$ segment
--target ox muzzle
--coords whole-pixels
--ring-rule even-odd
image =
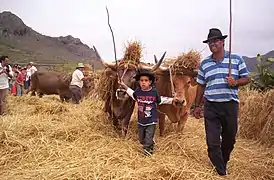
[[[174,103],[174,105],[178,107],[182,107],[185,106],[185,100],[176,100]]]
[[[129,96],[127,95],[129,94],[127,94],[125,89],[117,89],[116,92],[116,98],[119,100],[127,100]]]

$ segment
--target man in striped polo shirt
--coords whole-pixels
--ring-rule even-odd
[[[248,70],[242,57],[235,54],[231,54],[231,76],[229,76],[229,52],[225,51],[224,46],[224,41],[227,35],[223,36],[220,30],[215,28],[209,29],[208,39],[202,42],[207,43],[212,53],[209,57],[205,58],[200,64],[198,72],[197,83],[198,83],[197,94],[195,103],[194,116],[200,119],[203,97],[205,101],[204,108],[205,129],[206,135],[206,141],[208,148],[208,155],[214,167],[219,175],[226,175],[226,166],[235,143],[235,138],[237,133],[238,123],[237,121],[238,117],[238,102],[239,104],[238,90],[239,86],[243,86],[249,83],[250,79],[248,75]]]

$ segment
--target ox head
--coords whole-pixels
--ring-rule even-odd
[[[172,67],[166,67],[160,66],[160,67],[157,73],[159,73],[163,74],[170,80],[170,84],[168,88],[169,89],[172,91],[172,85],[174,91],[172,92],[170,93],[174,93],[173,95],[178,101],[176,102],[175,100],[174,104],[175,106],[180,107],[184,107],[188,104],[189,98],[189,91],[190,86],[195,86],[196,84],[196,82],[197,72],[191,71],[186,69],[185,68],[183,72],[181,71],[174,71],[171,69],[170,68]],[[170,74],[171,72],[171,76]]]
[[[164,53],[159,61],[157,60],[156,56],[154,56],[156,64],[152,65],[141,62],[137,65],[125,64],[121,66],[117,66],[115,62],[111,63],[108,63],[103,60],[94,46],[93,47],[95,52],[97,56],[102,62],[106,69],[106,72],[109,77],[115,79],[119,78],[122,81],[129,87],[132,89],[135,89],[137,84],[136,81],[135,77],[138,72],[139,71],[143,70],[147,70],[156,71],[160,66],[165,56],[166,52]],[[116,81],[115,85],[116,93],[116,97],[120,100],[126,100],[129,98],[125,90],[120,88],[117,81]]]

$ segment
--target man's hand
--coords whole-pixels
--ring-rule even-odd
[[[199,105],[198,107],[195,107],[193,113],[194,117],[197,119],[199,119],[203,117],[201,114],[202,109]]]
[[[238,82],[237,84],[237,79],[236,81],[233,77],[229,76],[227,77],[226,78],[227,82],[229,85],[230,86],[237,86]]]

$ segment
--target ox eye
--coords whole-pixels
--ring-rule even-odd
[[[188,84],[192,83],[190,82],[192,81],[188,81]]]

